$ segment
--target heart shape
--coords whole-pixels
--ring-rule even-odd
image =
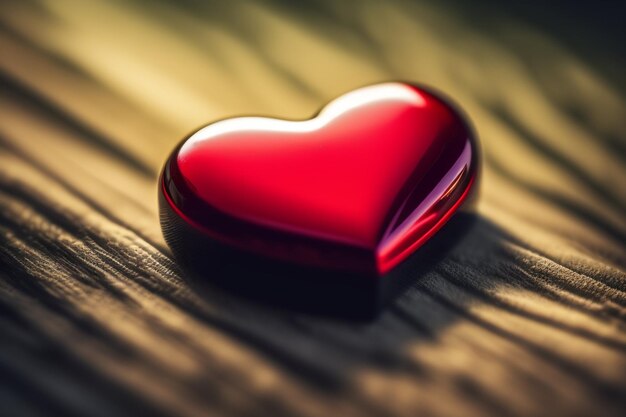
[[[167,161],[161,179],[161,192],[169,207],[183,222],[213,242],[256,254],[293,263],[378,276],[385,275],[433,236],[469,196],[475,182],[478,164],[476,142],[471,130],[459,112],[446,101],[426,89],[405,83],[384,83],[354,90],[332,101],[313,119],[302,121],[288,121],[257,117],[232,118],[216,122],[200,129],[184,140]]]

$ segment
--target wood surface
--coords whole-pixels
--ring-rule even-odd
[[[623,416],[626,402],[626,161],[624,58],[611,44],[593,44],[595,27],[543,26],[516,12],[451,2],[264,2],[1,1],[0,5],[0,415],[125,416],[485,416]],[[191,130],[212,120],[244,113],[303,119],[340,93],[365,84],[398,79],[429,84],[453,97],[469,114],[482,140],[484,163],[477,223],[449,255],[430,272],[416,276],[411,288],[373,322],[357,323],[280,310],[250,302],[208,285],[191,285],[163,242],[158,221],[156,181],[160,167],[175,144]]]

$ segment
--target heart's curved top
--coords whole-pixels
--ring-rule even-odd
[[[245,250],[294,262],[383,275],[412,253],[443,225],[469,194],[477,172],[477,151],[472,132],[457,111],[442,99],[416,86],[402,83],[385,83],[355,90],[332,101],[315,118],[304,121],[288,121],[257,117],[232,118],[208,125],[189,136],[167,161],[162,178],[162,191],[177,214],[202,233],[220,242]]]

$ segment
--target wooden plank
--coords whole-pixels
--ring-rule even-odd
[[[205,5],[195,2],[142,4],[95,2],[9,1],[0,6],[0,332],[0,415],[351,415],[621,415],[626,399],[626,220],[626,145],[622,131],[626,108],[623,90],[598,74],[609,61],[586,61],[537,28],[496,11],[483,9],[483,27],[465,19],[451,4],[367,3],[356,10],[329,1],[298,8],[275,2]],[[418,278],[407,292],[374,322],[357,323],[310,316],[255,304],[185,277],[162,240],[157,218],[155,177],[169,151],[187,131],[216,118],[249,113],[304,119],[331,98],[354,87],[386,79],[407,79],[434,85],[461,102],[480,132],[486,158],[478,220],[470,232],[434,270]]]

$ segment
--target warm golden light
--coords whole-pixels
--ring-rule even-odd
[[[46,415],[269,415],[344,416],[621,415],[625,395],[626,217],[626,99],[621,39],[612,43],[600,35],[616,12],[614,4],[577,5],[559,2],[529,8],[525,1],[507,11],[497,2],[330,1],[126,1],[4,0],[0,6],[0,414]],[[434,270],[419,275],[406,295],[374,322],[354,325],[248,303],[183,275],[162,239],[156,200],[157,175],[171,150],[191,131],[219,119],[250,114],[304,121],[331,99],[359,86],[404,79],[435,87],[462,105],[479,133],[484,159],[476,227]],[[286,129],[312,130],[351,104],[346,101],[307,122],[281,122]],[[226,131],[232,127],[227,120],[205,129]],[[542,20],[536,16],[565,7]]]

